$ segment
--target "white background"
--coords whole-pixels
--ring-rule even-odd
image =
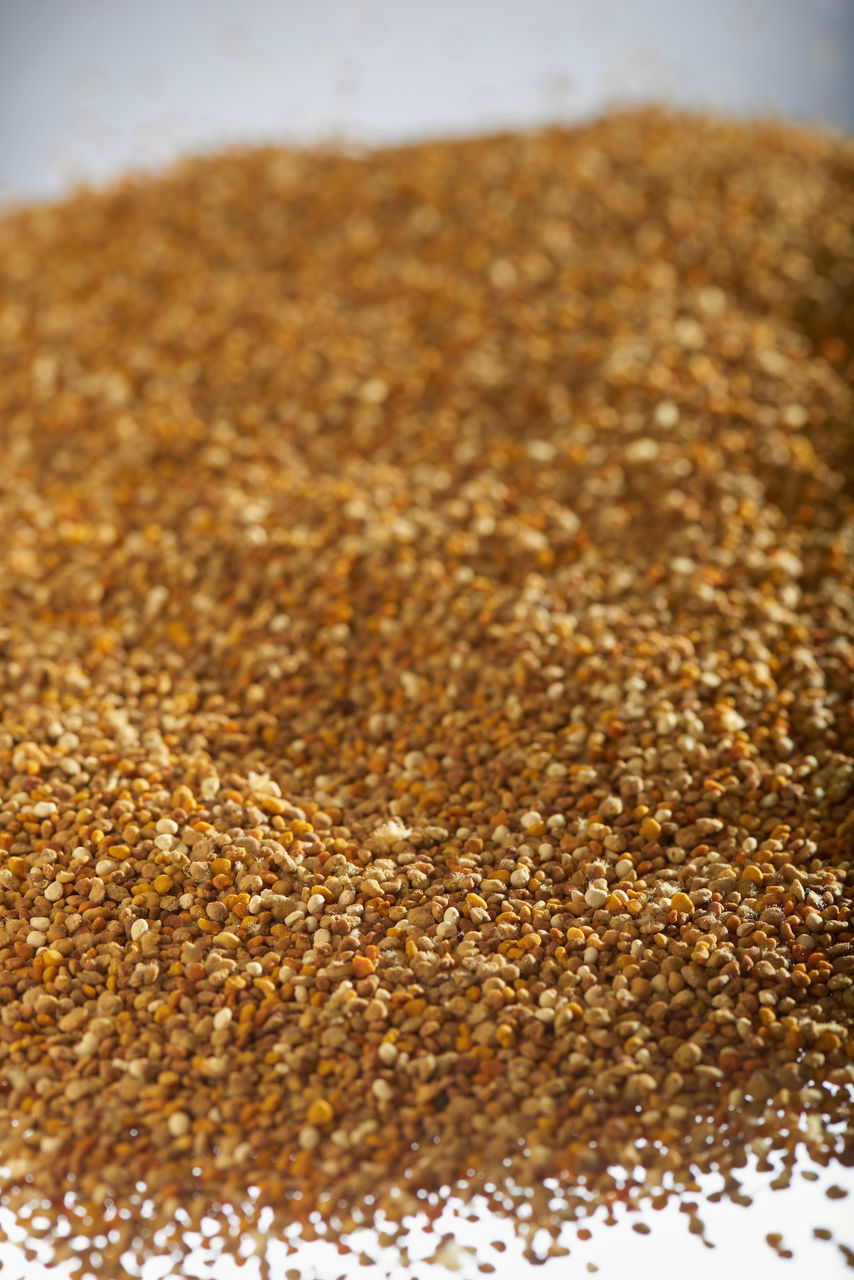
[[[0,203],[55,195],[80,179],[102,181],[122,170],[159,167],[180,152],[240,141],[390,140],[583,118],[612,105],[647,99],[738,113],[779,113],[847,129],[854,128],[854,0],[313,0],[0,0]],[[656,1215],[652,1237],[640,1237],[625,1227],[599,1228],[594,1243],[574,1249],[572,1258],[529,1273],[533,1277],[584,1276],[587,1258],[598,1261],[600,1280],[631,1278],[712,1280],[805,1275],[824,1280],[848,1275],[834,1246],[810,1242],[811,1226],[828,1226],[849,1243],[854,1235],[851,1201],[828,1201],[821,1190],[830,1179],[854,1187],[854,1179],[823,1175],[818,1185],[797,1180],[792,1191],[762,1194],[753,1210],[716,1206],[703,1213],[718,1248],[709,1252],[688,1231],[677,1212]],[[13,1248],[0,1245],[2,1280],[40,1280],[50,1274]],[[343,1260],[306,1249],[303,1268],[328,1280],[346,1268]],[[780,1263],[761,1239],[766,1231],[781,1231],[797,1249],[797,1261]],[[496,1280],[523,1280],[526,1270],[511,1251],[485,1255],[498,1265]],[[483,1244],[507,1232],[492,1222],[466,1231],[465,1239]],[[224,1264],[211,1273],[220,1278],[252,1275]],[[479,1275],[464,1261],[461,1280]],[[356,1266],[352,1274],[372,1280],[371,1271]],[[163,1265],[150,1268],[151,1276],[171,1274]]]
[[[103,178],[119,169],[162,163],[178,151],[242,139],[314,139],[339,135],[378,140],[577,118],[615,102],[649,98],[751,113],[776,111],[854,128],[854,0],[0,0],[0,199],[52,193],[73,177]]]

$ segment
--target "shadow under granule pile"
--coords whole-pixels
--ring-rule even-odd
[[[716,1166],[735,1196],[744,1159],[850,1161],[853,1044],[854,512],[851,490],[854,333],[854,154],[850,143],[792,129],[648,113],[618,115],[577,130],[422,145],[358,156],[261,150],[190,161],[164,177],[16,213],[0,224],[2,723],[0,727],[0,1144],[4,1201],[50,1236],[66,1216],[90,1241],[115,1230],[83,1267],[118,1276],[123,1250],[145,1258],[155,1229],[231,1206],[250,1235],[261,1208],[344,1242],[360,1218],[438,1212],[441,1188],[486,1196],[525,1233],[560,1230],[600,1203],[658,1207]]]

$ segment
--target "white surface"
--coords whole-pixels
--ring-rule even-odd
[[[0,199],[54,194],[71,178],[103,179],[121,168],[157,165],[181,151],[252,138],[310,139],[340,135],[375,141],[586,116],[608,104],[648,98],[750,113],[776,111],[854,128],[854,3],[850,0],[0,0]]]
[[[181,152],[246,140],[308,141],[337,136],[372,142],[581,118],[609,106],[646,98],[741,113],[778,112],[854,129],[854,2],[848,0],[422,0],[0,0],[0,201],[55,195],[79,177],[103,181],[123,169],[158,166]],[[797,1179],[792,1191],[764,1194],[751,1211],[720,1204],[702,1212],[717,1249],[706,1250],[674,1209],[655,1216],[652,1236],[638,1237],[627,1224],[596,1230],[593,1243],[576,1247],[571,1258],[528,1273],[511,1249],[502,1255],[483,1252],[497,1267],[495,1280],[582,1275],[587,1259],[598,1261],[600,1279],[675,1280],[689,1271],[693,1280],[806,1275],[822,1280],[848,1275],[835,1245],[810,1241],[812,1225],[828,1226],[849,1243],[853,1234],[851,1201],[827,1201],[821,1189],[830,1181],[853,1183],[838,1171],[814,1185]],[[48,1280],[64,1274],[26,1261],[18,1248],[0,1245],[2,1280]],[[301,1251],[305,1275],[338,1276],[347,1264],[321,1247]],[[461,1238],[482,1244],[508,1235],[502,1224],[461,1225]],[[795,1263],[779,1262],[763,1240],[764,1232],[777,1230],[798,1250]],[[223,1279],[254,1274],[222,1264],[189,1272]],[[152,1263],[145,1276],[173,1275],[169,1268]],[[480,1276],[464,1259],[461,1280]],[[382,1273],[353,1266],[363,1280]],[[9,1215],[0,1209],[0,1223],[10,1231]]]
[[[822,1188],[844,1180],[821,1170],[819,1182],[807,1182],[796,1176],[791,1190],[771,1192],[749,1173],[742,1178],[745,1190],[757,1198],[749,1209],[730,1204],[702,1205],[698,1211],[714,1249],[688,1233],[687,1218],[674,1207],[645,1217],[653,1230],[646,1237],[631,1231],[631,1218],[605,1227],[601,1213],[592,1224],[593,1240],[575,1243],[568,1237],[571,1255],[534,1268],[524,1261],[506,1224],[487,1218],[475,1225],[447,1214],[437,1225],[437,1235],[414,1237],[411,1250],[412,1266],[397,1269],[390,1254],[384,1265],[365,1267],[341,1257],[333,1247],[321,1244],[299,1247],[299,1254],[288,1257],[283,1247],[271,1246],[270,1259],[276,1280],[290,1267],[297,1267],[303,1280],[332,1280],[344,1274],[353,1280],[429,1280],[487,1280],[477,1268],[477,1261],[490,1261],[497,1267],[492,1280],[587,1280],[586,1262],[598,1265],[597,1280],[719,1280],[741,1280],[758,1275],[763,1280],[847,1280],[851,1275],[835,1242],[817,1241],[811,1235],[813,1225],[829,1228],[837,1239],[850,1243],[853,1235],[851,1200],[827,1200]],[[66,1265],[50,1271],[38,1263],[26,1262],[19,1250],[0,1245],[0,1275],[6,1280],[65,1280],[70,1274]],[[180,1274],[205,1280],[258,1280],[257,1265],[250,1263],[241,1269],[225,1259],[209,1265],[199,1253]],[[438,1235],[452,1231],[458,1243],[458,1270],[422,1264],[418,1259],[435,1251]],[[172,1280],[178,1275],[166,1260],[152,1260],[143,1271],[144,1280]],[[781,1232],[784,1245],[796,1252],[793,1260],[780,1260],[763,1239],[766,1232]],[[371,1235],[366,1232],[356,1247],[364,1247],[370,1256],[375,1256]],[[508,1247],[502,1255],[489,1248],[494,1240],[503,1240]],[[0,1208],[0,1225],[9,1229],[10,1215]],[[466,1247],[477,1246],[477,1260]]]

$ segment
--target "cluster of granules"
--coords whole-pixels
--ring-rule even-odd
[[[70,1256],[65,1220],[90,1243],[83,1269],[113,1277],[166,1226],[180,1255],[184,1226],[228,1208],[227,1248],[292,1225],[345,1244],[360,1223],[437,1215],[450,1189],[553,1239],[602,1203],[650,1214],[715,1168],[738,1200],[738,1171],[754,1156],[785,1185],[800,1158],[850,1165],[854,1037],[854,503],[851,490],[854,335],[854,152],[850,143],[774,125],[746,126],[644,111],[569,130],[404,148],[366,156],[262,150],[189,162],[168,176],[17,213],[0,225],[0,534],[0,1142],[4,1202]]]

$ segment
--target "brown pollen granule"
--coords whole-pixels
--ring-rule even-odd
[[[746,125],[645,111],[566,130],[401,148],[362,156],[261,150],[190,161],[166,176],[11,214],[0,225],[0,537],[0,1183],[5,1203],[63,1259],[73,1251],[59,1224],[97,1244],[80,1261],[86,1274],[121,1275],[125,1250],[143,1260],[167,1226],[179,1261],[188,1229],[228,1209],[227,1249],[291,1226],[342,1243],[364,1222],[438,1214],[447,1195],[482,1196],[528,1240],[543,1227],[554,1239],[602,1205],[647,1213],[677,1198],[698,1236],[697,1177],[718,1168],[728,1196],[743,1201],[737,1172],[753,1157],[784,1186],[802,1153],[828,1168],[851,1162],[854,996],[854,664],[852,374],[854,367],[854,153],[850,142],[775,124]]]

